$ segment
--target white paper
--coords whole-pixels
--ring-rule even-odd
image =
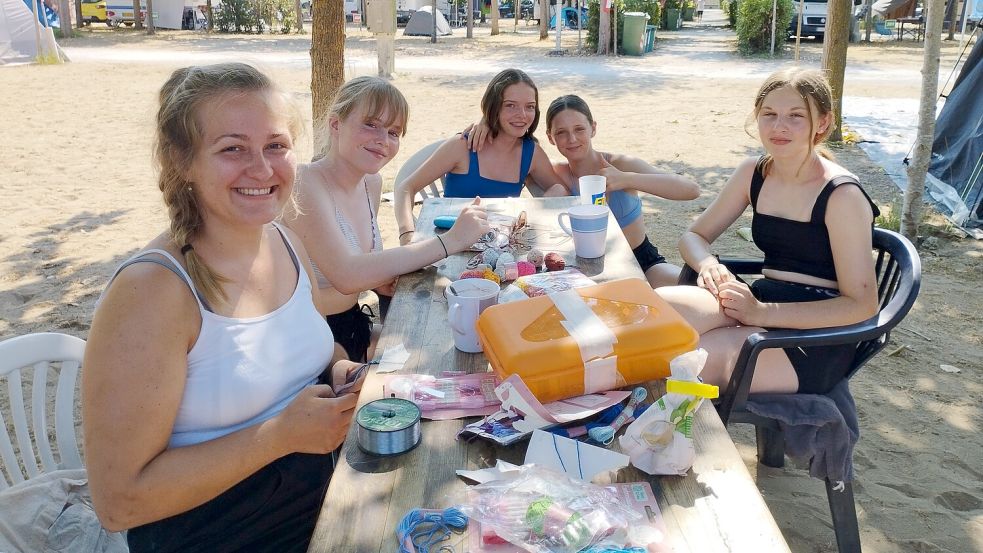
[[[394,372],[403,368],[404,364],[409,359],[410,354],[402,343],[386,349],[383,354],[376,369],[376,373],[385,373]]]
[[[599,473],[619,469],[629,464],[629,457],[623,454],[577,441],[537,429],[532,435],[525,457],[524,464],[532,463],[565,473],[572,478],[590,482]]]

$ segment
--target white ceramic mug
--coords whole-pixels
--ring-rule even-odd
[[[602,205],[576,205],[558,215],[558,223],[564,232],[573,237],[576,255],[586,259],[597,258],[604,255],[606,247],[606,231],[608,223],[609,207]],[[569,219],[569,226],[564,222],[564,218]]]
[[[582,204],[607,205],[605,194],[606,186],[606,177],[598,175],[587,175],[579,177],[578,181],[579,193]]]
[[[481,312],[487,307],[497,304],[500,287],[497,283],[484,279],[471,278],[455,281],[444,290],[448,303],[448,320],[452,329],[455,346],[458,350],[469,353],[481,352],[482,348],[477,336],[476,322]]]

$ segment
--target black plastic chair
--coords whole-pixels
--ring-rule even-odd
[[[842,327],[801,330],[774,330],[752,334],[746,339],[727,387],[715,406],[724,424],[747,423],[755,425],[758,456],[759,462],[770,467],[782,467],[784,463],[784,438],[777,421],[749,412],[746,407],[757,357],[763,350],[771,348],[801,347],[858,343],[857,350],[846,376],[850,378],[870,359],[886,346],[891,331],[908,313],[918,295],[921,277],[920,259],[913,245],[900,234],[875,227],[873,237],[873,246],[878,287],[879,311],[874,317],[859,323]],[[858,525],[851,482],[835,483],[826,478],[826,488],[839,552],[846,553],[861,552]],[[761,260],[720,260],[736,275],[761,275]],[[685,266],[679,280],[679,284],[695,284],[697,273]]]

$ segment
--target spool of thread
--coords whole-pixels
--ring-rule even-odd
[[[386,398],[373,401],[361,407],[356,414],[355,420],[358,426],[357,436],[359,448],[370,454],[382,456],[398,455],[410,450],[419,444],[421,437],[420,422],[421,412],[418,406],[412,402],[402,398]]]

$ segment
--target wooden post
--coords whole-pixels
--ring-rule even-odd
[[[611,22],[610,20],[611,14],[610,10],[605,10],[605,4],[608,0],[600,0],[597,54],[602,55],[608,54],[611,41]]]
[[[147,0],[147,10],[146,21],[147,35],[155,35],[155,25],[153,15],[153,0]]]
[[[62,38],[71,38],[72,34],[72,12],[69,0],[59,0],[59,14],[60,24],[59,33]]]
[[[550,0],[540,0],[540,17],[539,21],[540,33],[539,40],[545,40],[548,36],[549,12]],[[521,0],[517,4],[521,5]]]
[[[467,30],[466,35],[469,39],[473,38],[473,30],[474,18],[473,11],[474,6],[473,5],[472,0],[466,0],[467,8]],[[497,9],[497,3],[496,6]]]
[[[799,59],[799,51],[801,39],[802,25],[803,20],[804,16],[804,0],[799,0],[799,7],[797,17],[797,25],[795,47],[795,62],[798,63]]]

